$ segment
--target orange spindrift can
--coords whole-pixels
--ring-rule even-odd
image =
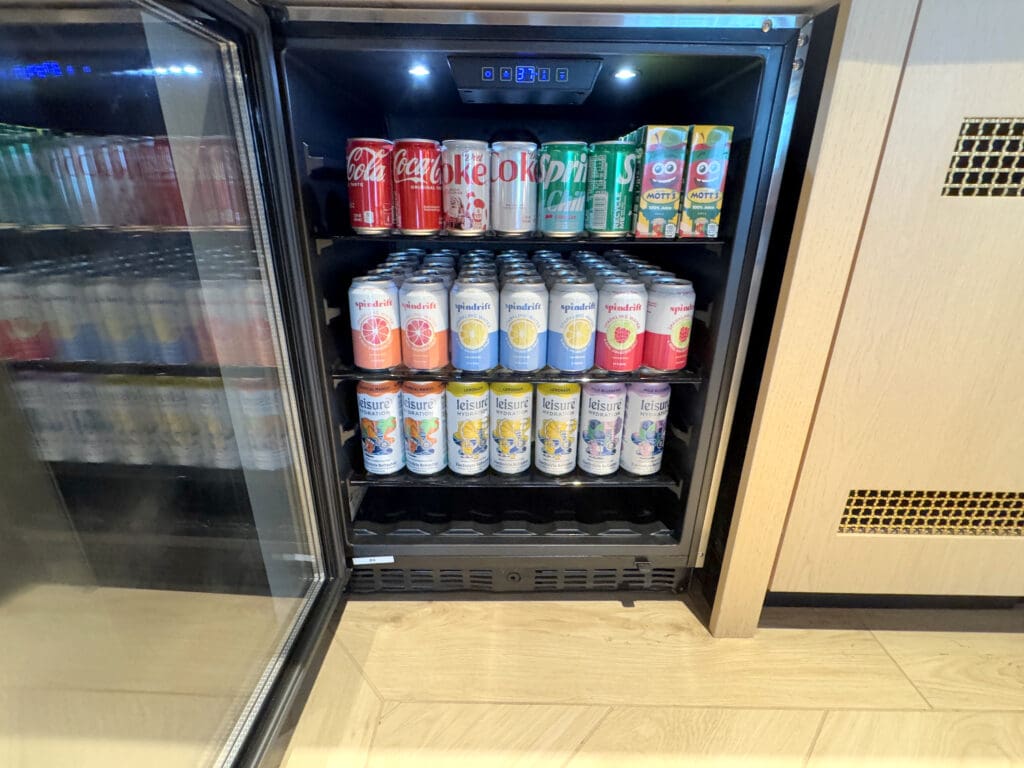
[[[401,346],[399,324],[398,289],[391,278],[380,274],[354,278],[349,291],[350,326],[352,335],[354,364],[358,367],[367,370],[385,370],[399,365],[401,361]]]
[[[449,345],[448,316],[449,304],[447,287],[441,276],[415,275],[404,280],[400,293],[400,318],[403,362],[409,369],[421,371],[434,371],[446,367],[449,362]]]

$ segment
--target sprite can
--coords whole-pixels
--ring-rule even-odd
[[[588,156],[586,143],[581,141],[561,141],[542,144],[539,151],[538,168],[538,211],[539,229],[542,234],[555,237],[573,237],[584,233],[584,219],[587,189]]]
[[[619,140],[598,142],[590,146],[590,167],[587,180],[586,229],[593,235],[599,237],[622,237],[631,232],[634,191],[638,158],[636,143],[629,141]]]

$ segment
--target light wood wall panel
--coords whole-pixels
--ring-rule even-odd
[[[1024,537],[957,535],[837,535],[839,518],[850,489],[1024,491],[1024,351],[1019,330],[1024,316],[1024,199],[939,196],[963,118],[1024,116],[1024,54],[1018,34],[1024,26],[1024,5],[1017,0],[982,0],[967,14],[958,0],[924,0],[820,403],[771,585],[773,590],[818,592],[1024,595]]]
[[[757,625],[807,437],[852,261],[856,250],[895,97],[917,7],[917,0],[856,0],[843,6],[822,100],[770,346],[711,623],[712,632],[718,636],[750,636]]]

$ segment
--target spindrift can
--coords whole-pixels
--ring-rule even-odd
[[[551,290],[549,302],[548,341],[547,364],[561,371],[574,372],[588,371],[594,364],[595,336],[598,294],[594,284],[582,277],[567,277],[556,282]]]
[[[508,279],[500,293],[500,363],[511,370],[528,372],[542,369],[546,363],[548,306],[548,292],[542,277],[525,275]]]
[[[417,275],[404,280],[399,296],[403,363],[411,369],[429,371],[444,368],[448,363],[448,292],[442,277],[431,275]]]
[[[648,293],[648,302],[644,344],[643,365],[656,370],[667,371],[681,370],[686,366],[694,311],[695,295],[691,282],[687,280],[664,278],[652,280]]]
[[[489,385],[483,382],[452,382],[447,385],[446,409],[448,451],[448,465],[452,472],[462,475],[476,475],[486,470],[489,463],[488,433],[489,429]]]
[[[647,294],[643,284],[632,278],[609,278],[603,283],[598,300],[597,333],[595,359],[596,365],[605,370],[619,372],[630,372],[639,369],[642,362],[647,306]]]
[[[361,381],[357,387],[357,398],[364,463],[367,472],[377,474],[393,474],[405,466],[402,433],[402,417],[399,383],[394,381]]]
[[[490,467],[499,473],[512,474],[526,471],[530,465],[532,433],[533,387],[530,383],[496,382],[491,385],[490,408],[491,441],[490,446]]]
[[[404,431],[406,464],[410,472],[423,475],[429,475],[442,471],[447,465],[446,447],[447,443],[445,423],[445,385],[440,382],[407,381],[402,384],[401,399]]]
[[[461,276],[453,285],[450,295],[451,352],[452,364],[455,368],[470,371],[486,371],[498,366],[499,350],[499,296],[497,287],[492,279],[482,276]]]
[[[537,401],[535,425],[536,441],[535,462],[538,470],[551,475],[563,475],[572,472],[576,465],[579,409],[580,403],[580,385],[572,383],[546,383],[537,385]]]
[[[628,387],[620,464],[624,470],[637,475],[652,475],[660,470],[665,446],[671,386],[666,383],[632,383]]]
[[[354,362],[356,366],[368,370],[382,370],[398,366],[401,361],[401,345],[399,327],[398,291],[392,279],[383,275],[357,277],[353,280],[348,295]]]
[[[583,385],[580,421],[580,439],[578,466],[587,473],[600,476],[614,474],[619,468],[621,449],[621,441],[625,409],[626,385],[622,383],[593,382]]]

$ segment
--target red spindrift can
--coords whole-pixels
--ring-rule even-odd
[[[394,201],[392,185],[392,164],[393,142],[385,139],[369,138],[348,139],[346,161],[351,226],[358,234],[381,234],[389,232],[393,226],[393,215]]]
[[[401,139],[395,142],[392,163],[395,194],[395,212],[398,228],[403,235],[431,235],[440,232],[443,226],[442,211],[441,148],[438,142],[426,139]]]
[[[691,281],[671,278],[657,278],[649,285],[643,358],[643,365],[656,370],[667,371],[681,370],[686,366],[695,304],[695,295]]]

